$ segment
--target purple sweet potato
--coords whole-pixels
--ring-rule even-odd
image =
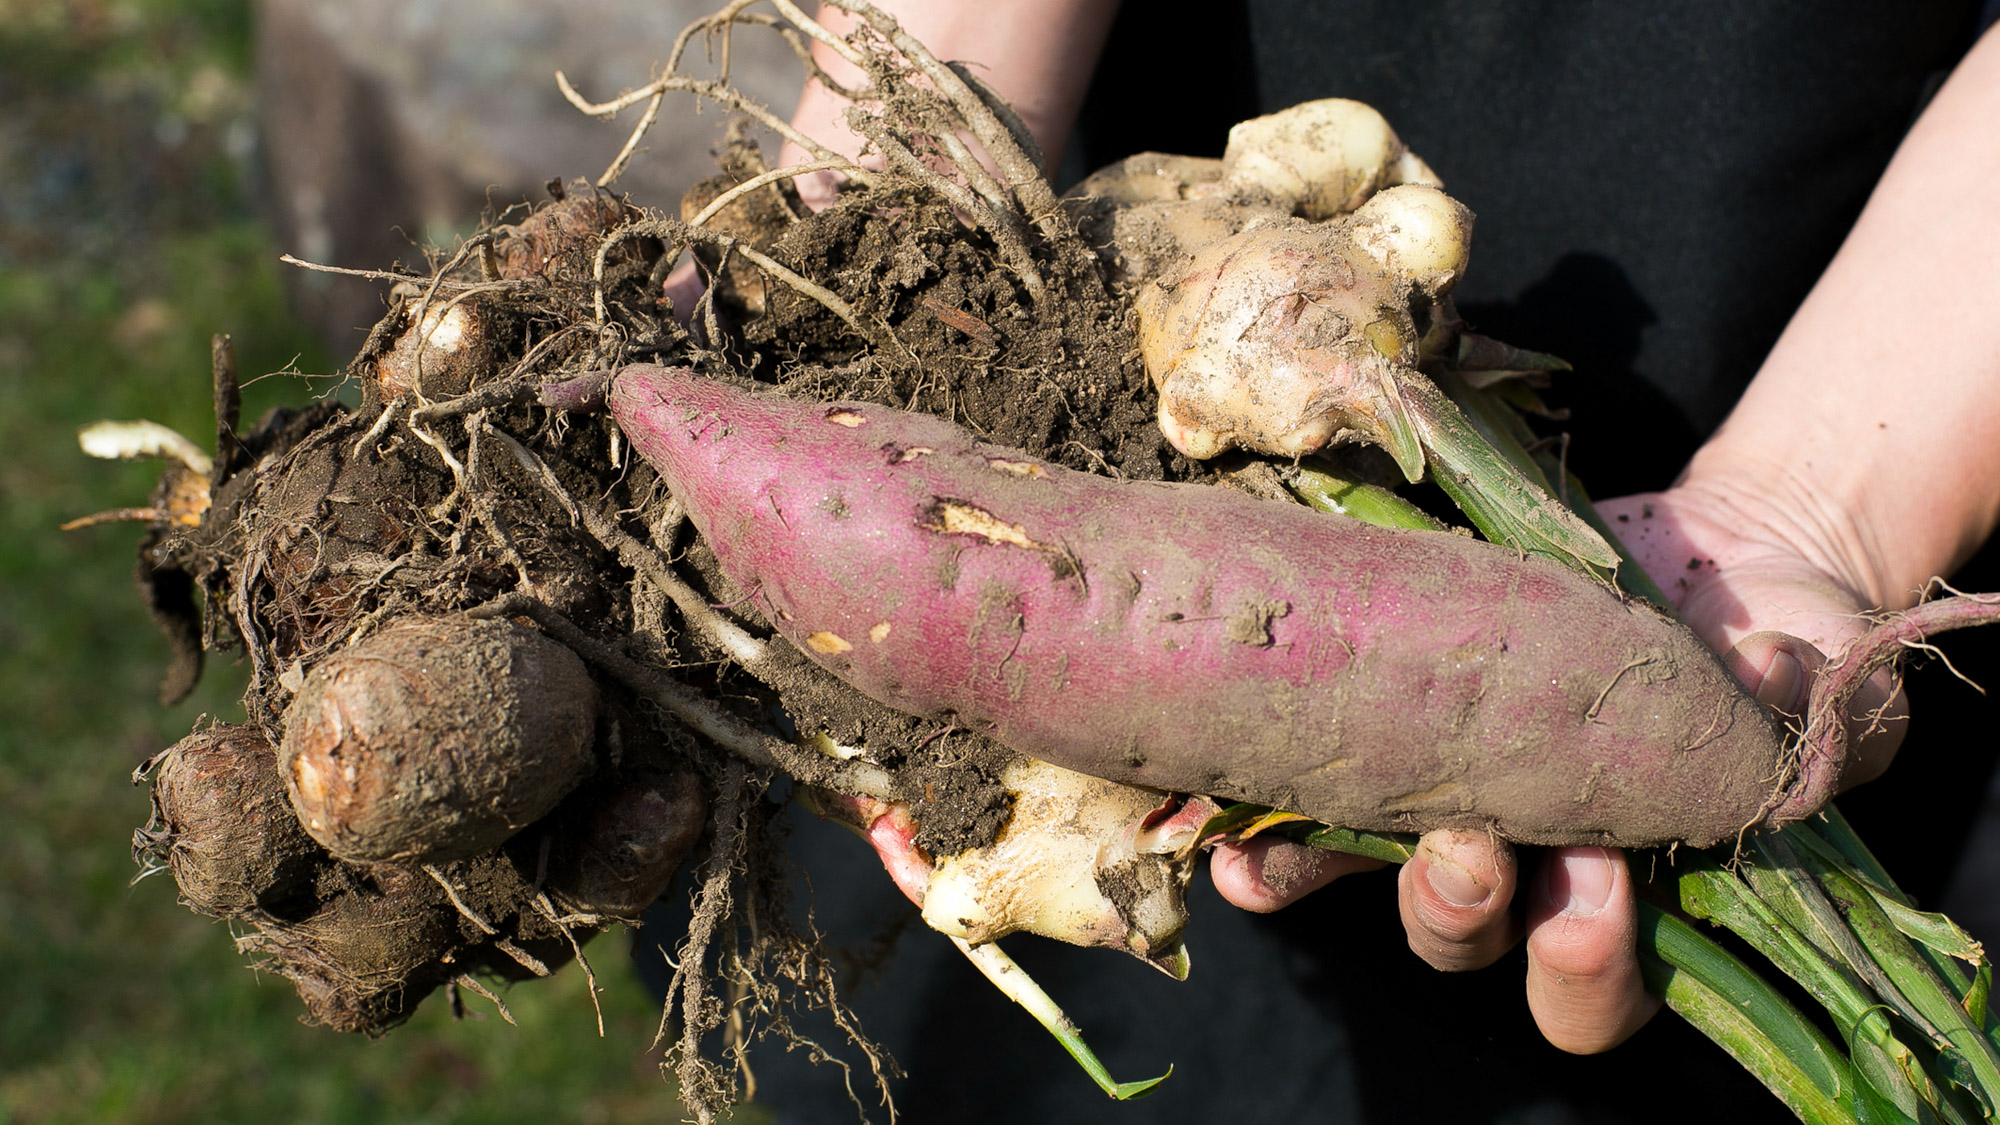
[[[1831,795],[1832,769],[1801,770],[1777,719],[1752,699],[1694,635],[1664,615],[1550,562],[1451,534],[1389,530],[1212,487],[1119,481],[1073,472],[991,445],[937,418],[870,405],[809,403],[746,393],[665,368],[633,365],[617,374],[610,407],[635,447],[665,476],[729,574],[784,636],[855,687],[894,708],[978,729],[1033,757],[1126,783],[1252,800],[1357,829],[1482,827],[1523,843],[1713,844],[1762,819],[1803,817]]]

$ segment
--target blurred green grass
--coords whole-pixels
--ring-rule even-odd
[[[339,367],[286,311],[273,242],[253,216],[254,140],[249,75],[251,12],[245,0],[158,0],[124,3],[0,1],[0,689],[13,703],[0,728],[0,1122],[413,1122],[679,1119],[681,1108],[647,1050],[657,1012],[626,961],[624,934],[606,935],[591,950],[604,990],[608,1036],[599,1040],[582,978],[573,969],[506,994],[520,1028],[489,1017],[454,1024],[434,997],[410,1025],[377,1042],[302,1026],[289,983],[254,974],[232,950],[229,929],[180,908],[166,878],[130,885],[129,832],[147,816],[146,795],[127,780],[137,762],[185,733],[200,713],[240,719],[241,671],[221,656],[192,700],[170,709],[153,702],[167,653],[129,585],[138,527],[124,523],[61,534],[58,523],[86,513],[145,502],[157,468],[88,460],[76,449],[75,428],[98,418],[154,418],[206,443],[209,333],[232,333],[245,377],[288,368],[327,373]],[[245,415],[329,391],[332,381],[276,376],[247,389]]]

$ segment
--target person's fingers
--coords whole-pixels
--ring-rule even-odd
[[[1383,867],[1382,861],[1338,852],[1326,851],[1279,839],[1255,838],[1242,843],[1218,845],[1213,852],[1210,868],[1212,881],[1224,900],[1242,909],[1260,913],[1275,911],[1346,874]]]
[[[1494,962],[1519,939],[1519,925],[1510,907],[1516,884],[1516,863],[1510,846],[1482,831],[1436,830],[1423,836],[1415,855],[1399,872],[1399,908],[1411,949],[1423,960],[1440,970],[1457,971],[1481,968]]]
[[[1791,634],[1768,630],[1749,634],[1723,655],[1730,670],[1758,701],[1793,719],[1803,716],[1813,677],[1825,663],[1825,657],[1815,646]]]
[[[1658,1010],[1660,1000],[1644,991],[1635,950],[1636,920],[1631,878],[1622,854],[1613,848],[1552,848],[1545,856],[1526,903],[1529,1008],[1549,1043],[1571,1053],[1586,1054],[1607,1050],[1630,1036]]]
[[[1828,661],[1825,655],[1813,645],[1788,633],[1764,631],[1747,635],[1724,655],[1728,667],[1758,700],[1796,722],[1803,716],[1812,684]],[[1887,672],[1872,676],[1849,707],[1851,737],[1840,780],[1842,790],[1880,776],[1890,765],[1902,741],[1908,714],[1907,701]]]

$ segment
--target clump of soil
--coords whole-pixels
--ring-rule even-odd
[[[694,854],[697,907],[668,1003],[682,1030],[671,1056],[687,1101],[706,1119],[735,1094],[736,1073],[701,1057],[703,1036],[792,1035],[791,1005],[839,1007],[831,966],[814,939],[787,924],[776,805],[763,796],[778,774],[911,805],[923,849],[941,857],[990,842],[1009,816],[999,777],[1012,753],[969,732],[932,726],[869,701],[784,646],[720,572],[666,489],[601,415],[543,406],[542,388],[635,361],[682,365],[819,399],[855,399],[945,415],[990,438],[1083,470],[1155,480],[1203,473],[1161,441],[1127,303],[1051,193],[1020,122],[872,15],[848,41],[870,71],[869,130],[892,170],[849,168],[854,180],[828,210],[810,212],[739,129],[720,155],[723,171],[667,218],[581,182],[501,215],[426,272],[384,273],[390,306],[347,372],[363,386],[358,410],[325,403],[239,427],[234,364],[220,339],[215,363],[216,453],[199,519],[155,526],[142,546],[141,591],[189,664],[208,649],[241,648],[251,669],[246,725],[201,730],[155,761],[154,818],[134,844],[142,863],[170,867],[191,907],[251,924],[240,945],[296,984],[312,1021],[375,1035],[401,1021],[436,987],[489,993],[481,978],[544,975],[611,921],[634,919]],[[674,310],[661,284],[686,251],[711,283],[694,309]],[[671,65],[657,89],[694,89],[768,121],[770,115],[715,84],[681,78]],[[999,173],[952,161],[961,130],[995,154]],[[854,1039],[879,1079],[895,1065],[855,1030]],[[725,1020],[722,987],[744,1000],[754,1019]],[[727,11],[704,25],[724,33],[739,17]],[[185,666],[169,686],[183,694],[194,678]]]
[[[1166,445],[1153,421],[1154,397],[1139,359],[1128,305],[1111,292],[1094,256],[1064,255],[1050,264],[1044,297],[1031,301],[957,220],[948,201],[911,187],[886,200],[873,191],[850,193],[809,222],[793,222],[774,234],[770,254],[806,276],[826,279],[864,320],[884,325],[893,342],[886,352],[864,348],[820,305],[787,289],[772,297],[768,313],[744,326],[743,342],[753,350],[751,371],[817,398],[869,401],[950,418],[996,443],[1026,449],[1075,469],[1150,479],[1186,475],[1191,467]]]

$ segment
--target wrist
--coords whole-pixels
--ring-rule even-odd
[[[1674,486],[1677,491],[1696,498],[1712,516],[1728,525],[1745,551],[1787,551],[1813,566],[1862,606],[1897,609],[1915,601],[1914,584],[1895,573],[1866,507],[1784,457],[1742,451],[1718,440],[1699,450]]]

